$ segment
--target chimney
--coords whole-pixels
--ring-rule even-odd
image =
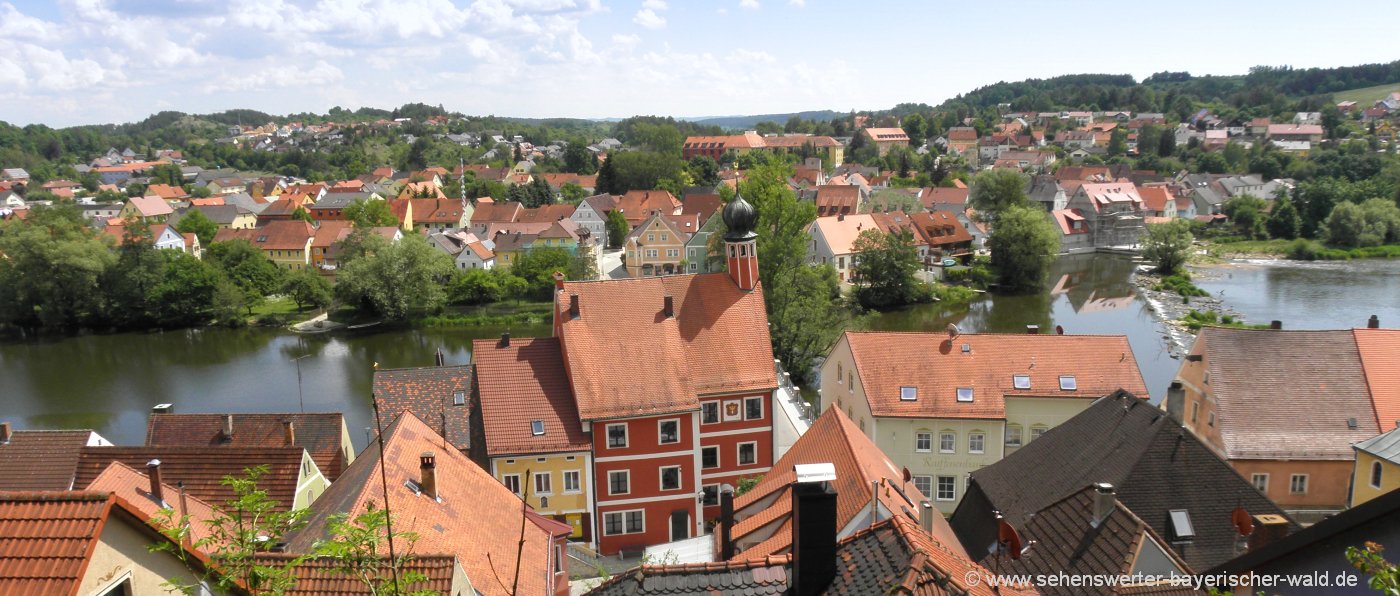
[[[294,421],[290,420],[285,420],[283,423],[284,439],[287,446],[295,445],[296,439]]]
[[[1113,485],[1108,483],[1097,483],[1093,485],[1094,490],[1092,506],[1092,511],[1091,526],[1096,528],[1111,514],[1115,507],[1116,501],[1116,493]]]
[[[151,412],[154,414],[166,414],[173,413],[173,405],[168,403],[163,403],[152,407]]]
[[[161,463],[159,459],[152,459],[147,462],[146,466],[150,484],[149,490],[152,498],[157,502],[162,504],[164,503],[162,485],[160,470]]]
[[[420,454],[420,486],[423,493],[434,500],[438,500],[438,493],[436,485],[435,462],[435,456],[433,452],[427,451]]]
[[[1039,326],[1033,324],[1031,325],[1026,325],[1026,333],[1031,335],[1035,335],[1039,334]]]
[[[1248,539],[1248,550],[1253,551],[1284,538],[1288,532],[1288,520],[1282,516],[1275,514],[1262,514],[1253,516],[1254,522],[1254,530]]]
[[[663,314],[665,318],[674,318],[674,305],[673,297],[669,295],[664,297],[663,306]]]
[[[842,223],[845,219],[845,214],[843,213],[839,213],[838,216],[838,221]]]
[[[577,294],[570,294],[570,301],[569,314],[571,319],[577,319],[580,315],[579,298]]]
[[[932,535],[933,529],[934,506],[927,500],[923,500],[920,504],[920,524],[926,532]]]
[[[8,444],[11,442],[13,434],[12,426],[10,422],[6,421],[7,422],[0,422],[0,444]]]
[[[798,479],[792,486],[792,563],[793,595],[798,596],[814,596],[824,593],[829,587],[836,572],[837,512],[837,493],[829,482],[836,478],[833,464],[796,465]]]
[[[1283,324],[1281,320],[1273,320],[1270,324],[1270,330],[1280,330],[1283,328]]]
[[[506,330],[501,333],[500,339],[498,343],[498,348],[506,348],[510,346],[510,334],[508,330]]]
[[[732,538],[733,517],[734,513],[733,509],[734,487],[728,484],[723,484],[720,488],[720,515],[719,520],[720,542],[720,561],[727,561],[736,555]]]
[[[436,350],[435,357],[435,363],[437,367],[441,367],[445,365],[445,356],[442,351],[440,347]]]
[[[556,291],[562,291],[565,277],[563,273],[559,271],[555,271],[553,274],[553,278],[555,283],[555,287]]]
[[[1367,329],[1379,329],[1380,325],[1379,319],[1377,315],[1373,314],[1370,317],[1367,323]]]
[[[232,439],[234,433],[233,418],[232,414],[224,415],[223,427],[222,434],[224,441],[228,441]]]

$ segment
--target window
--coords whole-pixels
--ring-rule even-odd
[[[531,431],[533,436],[539,436],[545,434],[544,424],[544,420],[531,420]]]
[[[847,375],[848,389],[849,391],[853,391],[854,387],[854,375],[852,371],[848,371]]]
[[[668,240],[668,234],[663,232],[664,233],[661,233],[659,237],[661,242],[667,242]]]
[[[1034,441],[1040,437],[1047,432],[1048,428],[1043,426],[1033,426],[1030,430],[1030,440]]]
[[[552,484],[551,486],[552,475],[548,472],[534,473],[534,490],[537,495],[547,495],[552,494]]]
[[[1190,420],[1193,424],[1197,421],[1199,409],[1199,402],[1192,401],[1192,407]]]
[[[949,431],[940,432],[939,441],[939,453],[955,453],[956,434]]]
[[[656,249],[645,249],[645,256],[648,257],[654,258],[659,256],[659,251]]]
[[[955,476],[937,476],[937,485],[935,499],[939,501],[954,501],[956,496],[955,481]]]
[[[1254,473],[1251,477],[1251,482],[1254,487],[1260,491],[1267,493],[1268,488],[1269,474],[1265,473]]]
[[[1005,444],[1009,446],[1020,446],[1022,442],[1022,428],[1018,425],[1009,425],[1006,427],[1005,438]]]
[[[1019,374],[1017,375],[1013,375],[1013,387],[1016,389],[1031,389],[1031,380],[1029,375]]]
[[[630,494],[630,472],[626,470],[608,471],[609,487],[609,495],[615,495]]]
[[[671,444],[679,442],[679,424],[678,420],[673,419],[669,420],[663,420],[659,422],[659,435],[658,440],[659,444]]]
[[[1059,376],[1059,381],[1060,389],[1066,391],[1073,391],[1077,389],[1077,383],[1076,378],[1072,375]]]
[[[1290,478],[1290,494],[1304,494],[1307,492],[1308,478],[1308,474],[1293,474]]]
[[[465,401],[465,391],[459,390],[454,392],[453,397],[453,405],[458,406],[464,405]]]
[[[563,572],[563,544],[554,544],[554,573],[558,574]]]
[[[628,446],[627,428],[626,424],[611,424],[607,426],[607,443],[609,448],[624,448]]]
[[[837,367],[837,372],[836,376],[838,380],[844,377],[842,364],[838,362]]]
[[[667,249],[667,257],[669,258],[680,257],[679,249]]]
[[[574,470],[562,472],[563,482],[563,492],[567,494],[581,492],[580,481],[580,471]]]
[[[916,452],[927,452],[931,451],[932,433],[928,431],[918,431],[916,434]]]
[[[662,491],[673,490],[681,490],[681,471],[680,466],[664,466],[660,468],[660,486]]]
[[[706,402],[702,404],[702,424],[713,424],[720,422],[720,406],[719,402]]]
[[[631,510],[633,511],[609,512],[604,514],[604,535],[610,535],[640,533],[644,531],[643,510]]]
[[[707,446],[701,448],[702,469],[709,469],[719,467],[719,446]]]
[[[763,418],[763,397],[746,397],[744,400],[745,409],[744,414],[744,420],[754,420]]]
[[[714,506],[719,504],[719,485],[702,485],[702,506]]]
[[[956,393],[956,398],[958,402],[973,402],[973,388],[957,388]]]
[[[738,465],[752,465],[757,463],[756,442],[747,442],[738,444]]]
[[[521,494],[520,485],[520,478],[518,474],[504,474],[502,477],[503,484],[515,494],[519,495]]]
[[[909,386],[902,386],[900,389],[900,399],[903,401],[917,401],[917,387]]]
[[[1373,461],[1371,466],[1370,475],[1370,485],[1374,488],[1381,488],[1382,482],[1383,471],[1381,462],[1377,461]]]
[[[933,477],[925,475],[914,475],[912,479],[916,487],[923,495],[928,495],[932,492],[933,484]]]
[[[969,434],[969,452],[977,454],[984,453],[985,445],[985,434],[981,432],[973,432]]]
[[[1208,425],[1213,427],[1215,422],[1215,414],[1214,412],[1210,412],[1208,416]]]
[[[654,242],[656,237],[655,238],[655,234],[648,234],[647,239],[648,242]]]

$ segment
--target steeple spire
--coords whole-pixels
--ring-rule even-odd
[[[723,208],[722,217],[727,229],[723,237],[726,249],[726,260],[729,274],[739,288],[750,292],[757,286],[759,275],[756,247],[757,235],[754,231],[758,215],[756,209],[736,192],[736,196]]]

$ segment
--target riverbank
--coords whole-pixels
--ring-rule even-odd
[[[1341,261],[1358,259],[1387,258],[1400,258],[1400,245],[1386,245],[1349,249],[1330,247],[1318,241],[1302,239],[1294,240],[1274,239],[1217,243],[1208,243],[1205,250],[1209,256],[1226,260],[1255,259],[1283,259],[1304,261],[1333,260]]]

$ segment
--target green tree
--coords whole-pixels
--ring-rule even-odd
[[[578,184],[573,182],[567,182],[560,186],[560,194],[563,202],[572,205],[577,205],[585,198],[589,196],[587,190]]]
[[[505,270],[497,269],[471,269],[463,271],[459,270],[453,276],[448,288],[449,301],[453,304],[478,305],[498,302],[505,298],[506,283],[504,278],[509,275]]]
[[[719,164],[711,157],[702,155],[698,155],[691,158],[687,165],[688,171],[695,185],[711,188],[719,184]]]
[[[1346,548],[1345,556],[1355,569],[1367,575],[1371,576],[1367,584],[1370,588],[1384,594],[1400,594],[1400,567],[1384,558],[1382,554],[1384,549],[1381,545],[1373,542],[1366,541],[1363,548],[1352,546]]]
[[[218,230],[218,224],[210,219],[199,209],[191,208],[181,218],[176,226],[176,230],[182,233],[194,233],[202,245],[206,246],[212,243]]]
[[[1000,285],[1011,292],[1034,292],[1040,290],[1059,249],[1059,233],[1041,208],[1017,205],[1004,209],[997,218],[989,239],[991,250],[991,265],[997,272]]]
[[[168,327],[178,327],[203,325],[213,321],[228,321],[238,313],[216,299],[222,284],[226,283],[220,272],[214,266],[191,255],[172,250],[158,250],[158,257],[163,259],[164,265],[160,281],[150,289],[150,303],[159,317],[159,324]]]
[[[1260,238],[1266,236],[1264,211],[1268,205],[1260,198],[1249,195],[1242,195],[1228,200],[1222,205],[1222,210],[1230,219],[1240,234],[1250,239]]]
[[[1363,210],[1357,205],[1349,201],[1345,201],[1335,206],[1325,222],[1324,235],[1326,241],[1330,244],[1342,247],[1349,247],[1372,246],[1380,244],[1384,234],[1378,234],[1367,222]]]
[[[103,239],[85,224],[75,206],[64,205],[52,207],[34,207],[26,220],[12,219],[0,224],[0,272],[0,324],[13,325],[29,331],[36,331],[41,328],[72,328],[95,322],[101,311],[102,282],[105,272],[115,264],[116,257]]]
[[[630,225],[621,211],[615,209],[607,213],[605,224],[608,246],[612,248],[620,248],[624,240],[631,230]]]
[[[1380,243],[1390,244],[1400,243],[1400,208],[1391,200],[1379,198],[1371,198],[1361,203],[1360,207],[1370,229],[1377,235],[1381,237]]]
[[[575,267],[575,256],[570,254],[566,249],[558,247],[539,247],[526,252],[519,257],[509,270],[511,274],[526,281],[528,285],[526,291],[527,296],[533,300],[547,300],[551,297],[554,286],[554,272],[562,272],[567,274]]]
[[[1175,219],[1168,223],[1149,225],[1143,244],[1143,257],[1157,263],[1157,271],[1163,275],[1171,275],[1179,272],[1187,260],[1192,243],[1194,239],[1190,231],[1190,223],[1183,219]]]
[[[853,271],[857,299],[865,307],[878,309],[909,304],[918,300],[922,283],[916,278],[921,264],[910,231],[901,229],[898,233],[885,232],[872,228],[860,233],[853,245],[856,264]]]
[[[1221,153],[1229,170],[1236,172],[1246,170],[1248,163],[1248,154],[1243,145],[1232,141],[1227,143]]]
[[[970,187],[969,202],[983,221],[996,222],[1000,214],[1014,207],[1030,205],[1025,193],[1027,186],[1027,177],[1019,172],[1009,169],[993,169],[977,174],[974,178]]]
[[[350,576],[364,585],[370,594],[388,596],[430,596],[437,593],[426,589],[413,590],[411,586],[428,580],[427,576],[421,572],[406,568],[413,559],[412,553],[419,536],[413,532],[390,532],[390,518],[387,509],[374,507],[371,500],[368,510],[352,519],[345,513],[333,514],[328,523],[329,539],[316,543],[311,555],[319,559],[333,561],[331,571],[337,574]],[[396,558],[392,560],[382,553],[390,540],[398,546]]]
[[[564,153],[564,171],[584,175],[594,174],[598,169],[598,159],[587,147],[582,141],[570,142]]]
[[[343,213],[345,219],[352,222],[356,228],[383,227],[387,226],[398,227],[401,223],[391,210],[387,202],[383,200],[375,200],[357,199],[346,207]]]
[[[238,239],[229,241],[213,243],[206,251],[206,259],[220,269],[229,280],[243,292],[244,304],[251,316],[253,307],[260,303],[265,297],[278,291],[282,286],[284,274],[261,250],[246,240]]]
[[[1160,157],[1169,157],[1174,155],[1176,150],[1176,144],[1175,133],[1170,130],[1165,130],[1158,139],[1157,152]]]
[[[604,194],[622,194],[626,192],[621,187],[615,167],[610,155],[608,159],[604,160],[598,171],[595,183],[595,191]]]
[[[646,190],[655,189],[662,180],[680,180],[687,164],[679,158],[679,150],[675,156],[665,153],[646,151],[624,151],[611,153],[604,165],[605,169],[611,167],[613,179],[607,189],[603,190],[603,175],[600,170],[599,192],[607,192],[611,194],[622,194],[630,190]]]
[[[447,300],[446,286],[454,269],[451,257],[430,245],[422,235],[410,234],[391,245],[378,236],[370,236],[365,255],[344,264],[340,269],[335,293],[343,302],[390,320],[403,321],[414,315],[433,312],[441,308]]]
[[[1266,224],[1266,228],[1270,236],[1274,238],[1293,239],[1299,237],[1301,230],[1301,220],[1292,200],[1285,196],[1275,200],[1273,209]]]
[[[916,148],[924,145],[927,134],[927,126],[925,118],[920,113],[914,113],[904,118],[903,125],[903,129],[910,139],[909,145]]]
[[[1127,133],[1125,129],[1121,128],[1115,128],[1110,134],[1110,139],[1107,148],[1108,155],[1111,157],[1126,155],[1127,151]]]
[[[332,301],[332,286],[324,277],[311,268],[307,268],[288,274],[281,292],[293,300],[299,310],[309,307],[320,309],[326,308]]]

